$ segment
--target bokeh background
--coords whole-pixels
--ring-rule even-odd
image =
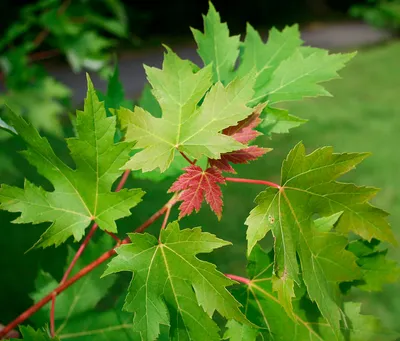
[[[272,152],[250,166],[236,167],[241,177],[278,181],[281,163],[286,154],[301,139],[309,150],[326,145],[333,145],[336,151],[369,151],[373,154],[360,166],[346,177],[348,181],[383,188],[374,203],[390,212],[390,221],[398,237],[400,222],[400,153],[400,42],[397,37],[400,24],[400,1],[304,0],[287,0],[283,1],[261,0],[231,1],[213,0],[215,6],[234,34],[244,34],[246,22],[250,22],[266,36],[269,28],[273,26],[280,28],[293,23],[300,23],[303,38],[307,45],[322,47],[335,51],[358,51],[358,56],[340,73],[343,79],[330,82],[326,87],[335,97],[314,99],[286,105],[292,114],[310,120],[307,124],[293,130],[290,134],[261,138],[260,145],[275,148]],[[104,29],[103,38],[114,42],[107,46],[107,56],[86,57],[79,44],[74,45],[73,35],[69,36],[68,44],[79,51],[74,55],[78,59],[74,65],[69,50],[64,50],[59,41],[64,36],[53,32],[54,21],[45,20],[30,27],[15,40],[0,45],[0,65],[1,69],[0,104],[5,97],[15,94],[23,81],[14,82],[20,66],[18,58],[10,57],[10,51],[36,39],[38,33],[51,27],[49,35],[32,51],[27,46],[26,55],[37,53],[44,58],[26,62],[36,64],[58,82],[69,88],[60,99],[57,114],[61,129],[56,135],[49,126],[41,130],[50,139],[60,156],[68,159],[67,150],[61,136],[72,136],[72,127],[68,116],[75,108],[81,108],[85,92],[84,72],[88,70],[97,88],[105,92],[111,66],[118,62],[126,97],[130,99],[138,99],[146,82],[142,64],[160,67],[163,49],[161,43],[169,44],[180,56],[198,61],[189,27],[202,28],[202,14],[207,12],[208,2],[204,0],[136,1],[86,0],[74,16],[74,20],[89,21],[96,12],[103,23],[117,18],[126,34],[118,34],[111,30]],[[57,278],[61,278],[67,254],[65,245],[43,251],[35,250],[25,254],[44,230],[44,225],[14,225],[9,222],[16,216],[6,212],[0,212],[0,321],[4,325],[32,304],[29,294],[34,290],[34,280],[40,267]],[[253,205],[253,201],[261,187],[230,183],[224,190],[225,206],[221,222],[206,208],[182,222],[185,227],[201,225],[204,229],[232,242],[233,246],[217,252],[212,257],[222,271],[245,274],[245,227],[243,223]],[[39,184],[49,186],[17,153],[23,146],[19,139],[3,132],[0,136],[0,182],[21,185],[25,176]],[[147,203],[134,210],[132,216],[120,222],[121,234],[132,230],[145,220],[168,199],[166,192],[173,179],[156,182],[130,177],[129,186],[145,188]],[[364,302],[364,311],[378,314],[387,326],[400,332],[400,283],[385,285],[383,292],[368,294],[356,293]],[[43,3],[36,13],[44,13],[54,6],[63,6],[66,2],[51,0],[31,1],[1,0],[0,5],[0,41],[8,36],[11,26],[27,20],[23,13],[25,7]],[[36,117],[54,110],[46,100],[40,99],[30,102],[44,107],[29,113],[30,117]],[[391,247],[390,256],[400,261],[400,250]],[[98,68],[87,62],[100,59],[105,62]]]

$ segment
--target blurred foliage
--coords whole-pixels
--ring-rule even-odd
[[[351,15],[357,18],[361,18],[370,24],[377,27],[390,29],[391,30],[400,30],[400,0],[369,0],[366,4],[356,5],[352,6],[350,10]]]
[[[3,83],[0,87],[0,119],[6,117],[7,107],[11,108],[14,112],[27,116],[30,122],[43,132],[56,136],[63,136],[63,130],[59,115],[66,113],[70,108],[71,89],[59,82],[48,73],[40,62],[45,59],[59,55],[65,57],[73,72],[78,73],[84,69],[97,72],[102,76],[110,75],[111,48],[115,47],[117,40],[127,38],[128,27],[126,14],[123,6],[119,0],[102,0],[102,6],[98,6],[98,2],[93,0],[40,0],[21,8],[18,20],[11,24],[0,38],[0,79]],[[3,148],[0,152],[0,174],[15,172],[15,168]],[[10,135],[1,130],[8,130],[1,119],[0,124],[0,141],[8,139]]]
[[[79,72],[83,69],[99,72],[103,76],[109,74],[110,50],[116,43],[115,38],[125,38],[127,34],[127,21],[124,8],[118,0],[105,0],[99,11],[95,1],[80,0],[76,1],[63,0],[41,0],[33,4],[21,7],[19,20],[13,23],[7,30],[0,40],[0,68],[5,90],[0,96],[0,108],[8,106],[15,112],[28,116],[30,121],[38,128],[50,134],[62,136],[62,129],[58,116],[66,111],[71,93],[71,90],[50,76],[39,62],[44,59],[57,55],[65,56],[73,72]],[[43,51],[43,44],[48,49]]]
[[[396,174],[400,158],[395,158],[399,141],[395,130],[399,122],[399,113],[397,102],[400,76],[398,67],[399,43],[361,53],[343,74],[344,80],[333,84],[329,87],[337,96],[333,99],[323,99],[290,106],[293,111],[305,118],[312,118],[310,125],[300,128],[296,134],[278,138],[269,144],[277,149],[251,168],[239,167],[242,177],[279,179],[279,164],[287,152],[300,137],[311,147],[334,143],[338,150],[371,150],[376,152],[359,171],[357,181],[378,184],[384,189],[377,201],[394,214],[390,220],[395,227],[400,221],[399,210],[395,210],[399,203],[398,190],[400,183]],[[109,48],[116,42],[110,37],[125,38],[120,33],[127,28],[124,10],[119,1],[103,1],[113,7],[98,6],[96,1],[75,0],[62,15],[63,19],[51,18],[61,5],[61,1],[51,0],[42,0],[34,5],[25,6],[21,11],[21,20],[10,27],[0,41],[0,66],[4,75],[6,94],[0,94],[0,105],[7,104],[15,110],[29,116],[29,120],[48,133],[55,135],[65,132],[69,137],[73,128],[68,123],[61,125],[57,116],[66,111],[70,90],[49,76],[40,65],[32,62],[32,57],[39,46],[32,45],[35,38],[48,24],[52,28],[42,45],[55,49],[66,57],[75,72],[84,68],[98,71],[103,75],[108,74]],[[0,310],[0,321],[8,321],[33,303],[28,294],[34,291],[34,281],[41,268],[59,280],[66,262],[68,246],[48,250],[43,253],[33,250],[27,255],[23,253],[31,247],[40,234],[43,226],[12,225],[10,221],[17,215],[1,211],[0,216],[2,235],[0,246],[6,256],[1,258],[2,277],[8,280],[0,282],[0,301],[5,309]],[[245,228],[242,223],[253,205],[252,200],[259,189],[251,185],[233,186],[225,188],[226,207],[219,233],[220,237],[232,241],[234,245],[229,251],[218,251],[208,259],[215,262],[222,271],[244,273]],[[0,117],[0,175],[3,182],[22,184],[18,173],[21,168],[32,182],[49,186],[26,161],[13,151],[23,148],[17,137],[1,131],[10,129]],[[399,284],[384,286],[384,291],[368,299],[361,293],[366,302],[367,310],[377,312],[388,325],[400,331],[398,321],[400,310]],[[149,193],[147,199],[157,206],[161,206],[168,198],[166,191],[170,185],[170,178],[157,184],[133,176],[127,186],[143,187]],[[153,205],[148,205],[121,222],[121,236],[136,227],[153,213]],[[204,225],[209,232],[216,229],[217,220],[209,210],[205,209],[198,214],[189,218],[186,225]],[[115,96],[119,91],[117,82],[110,81],[109,88],[103,99],[120,97],[120,105],[127,106],[123,95]],[[65,145],[54,136],[51,140],[61,158],[68,158]],[[147,88],[141,101],[143,107],[152,106],[153,99]],[[138,23],[140,18],[150,26],[146,17],[156,15],[148,10],[137,13]],[[129,281],[129,277],[121,279],[123,289]],[[79,18],[92,17],[89,21],[75,20],[77,13]],[[178,213],[174,210],[170,219],[176,218]],[[27,93],[32,95],[31,99],[23,98]],[[235,4],[230,11],[238,11]],[[185,22],[185,33],[190,33]],[[203,1],[202,7],[207,7],[207,1]],[[174,21],[166,15],[164,20]],[[110,103],[109,107],[116,107],[116,103]],[[392,252],[399,261],[400,255]],[[81,36],[84,30],[86,38]],[[262,11],[265,16],[270,13]]]

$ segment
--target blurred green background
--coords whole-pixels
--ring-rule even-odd
[[[354,46],[341,46],[339,41],[347,39],[345,30],[337,31],[333,27],[323,39],[336,50],[359,50],[358,54],[341,73],[342,79],[331,82],[326,86],[334,98],[309,99],[299,103],[286,104],[292,114],[310,121],[286,135],[275,135],[270,139],[262,136],[257,144],[275,149],[262,159],[247,166],[236,167],[240,177],[279,181],[280,165],[288,151],[301,139],[309,150],[326,145],[333,145],[336,151],[369,151],[373,154],[360,166],[345,178],[358,184],[369,185],[383,188],[374,203],[391,212],[390,220],[397,235],[400,224],[400,176],[399,138],[400,120],[400,42],[391,30],[389,39],[386,31],[382,33],[384,40],[363,47],[363,40],[355,40]],[[28,295],[34,288],[32,284],[40,267],[51,273],[57,278],[61,278],[66,256],[66,245],[44,250],[34,250],[25,254],[44,230],[44,225],[14,225],[9,222],[17,216],[6,212],[0,212],[0,322],[4,324],[14,318],[32,303]],[[118,51],[120,59],[134,67],[143,59],[139,56],[161,56],[161,50],[147,50],[161,41],[169,42],[174,49],[185,45],[190,37],[189,25],[198,28],[202,26],[201,14],[207,11],[208,1],[194,1],[176,0],[167,2],[145,1],[123,1],[129,22],[128,37],[119,39],[110,52]],[[347,14],[353,4],[361,5],[364,1],[296,0],[284,1],[250,0],[244,1],[214,1],[215,6],[234,33],[244,33],[246,20],[263,29],[298,22],[317,31],[327,29],[333,23],[339,27],[354,19]],[[220,223],[206,206],[201,212],[181,221],[183,227],[201,226],[223,238],[232,242],[233,246],[215,252],[211,257],[222,271],[245,274],[245,227],[243,223],[253,205],[254,198],[263,188],[256,185],[230,183],[224,190],[224,214]],[[0,138],[0,182],[22,185],[24,176],[48,188],[49,184],[37,174],[17,152],[25,148],[17,137]],[[173,179],[155,183],[130,177],[128,186],[142,187],[147,193],[143,204],[133,210],[132,216],[120,222],[120,235],[132,230],[145,220],[169,198],[166,192]],[[366,311],[379,314],[387,326],[400,331],[400,284],[386,285],[383,292],[369,295],[358,293],[364,302]],[[5,0],[0,3],[1,22],[0,33],[4,35],[8,27],[18,20],[18,14],[22,6],[36,1],[13,1]],[[57,56],[55,64],[50,60],[40,66],[53,72],[72,73],[61,56]],[[52,134],[47,134],[59,154],[68,159],[68,152],[62,139]],[[72,128],[67,115],[74,105],[60,115],[63,130],[66,136],[72,136]],[[80,102],[85,94],[81,90],[83,83],[71,88]],[[391,256],[400,261],[400,250],[391,248]],[[102,1],[89,1],[92,6],[101,8]],[[42,42],[41,51],[51,47],[48,42]],[[138,97],[138,93],[128,92],[127,97]],[[7,90],[7,84],[0,87],[4,94]],[[159,229],[160,222],[148,231]],[[125,82],[142,82],[133,78]],[[172,217],[178,217],[176,208]]]

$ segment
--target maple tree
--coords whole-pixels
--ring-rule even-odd
[[[71,238],[81,242],[77,251],[68,247],[68,264],[60,281],[50,274],[42,271],[37,276],[35,291],[30,294],[35,304],[0,331],[0,339],[29,318],[36,328],[20,326],[22,339],[39,341],[64,339],[93,340],[243,340],[395,340],[398,335],[386,329],[375,316],[361,314],[361,302],[351,301],[351,290],[378,291],[386,283],[396,281],[400,273],[397,263],[387,258],[385,242],[397,244],[387,220],[387,213],[369,203],[377,189],[335,181],[368,157],[367,153],[334,153],[332,147],[324,147],[307,154],[303,143],[297,144],[282,163],[280,184],[265,180],[226,177],[225,173],[236,173],[234,166],[256,160],[272,150],[252,143],[262,134],[284,133],[306,122],[275,106],[280,102],[330,94],[319,83],[338,77],[337,73],[355,54],[330,54],[326,51],[303,46],[297,26],[271,31],[266,43],[249,24],[241,53],[239,36],[230,36],[227,24],[223,23],[211,3],[209,11],[204,18],[204,32],[193,30],[204,68],[182,59],[167,47],[162,68],[144,67],[150,84],[136,106],[125,100],[116,69],[106,94],[96,92],[90,78],[84,108],[72,119],[77,137],[66,139],[71,159],[66,162],[56,155],[47,139],[21,117],[12,113],[0,121],[0,127],[20,137],[28,147],[23,156],[51,183],[45,189],[26,180],[23,188],[2,184],[0,191],[0,208],[20,215],[14,223],[51,223],[34,247],[58,246]],[[231,182],[256,184],[264,187],[246,221],[247,235],[248,278],[233,274],[224,274],[202,256],[231,243],[199,228],[186,228],[184,217],[200,210],[204,199],[219,219],[222,215],[223,199],[221,186]],[[135,206],[146,200],[143,190],[136,188],[123,189],[132,170],[135,176],[156,180],[173,178],[168,191],[171,197],[162,207],[124,239],[119,238],[118,224],[120,219],[137,213]],[[120,286],[121,272],[133,273],[126,293],[110,294],[112,288]],[[163,216],[159,233],[152,234],[144,231]],[[270,235],[274,241],[266,252],[259,244]],[[170,220],[171,212],[179,201],[179,222]],[[99,228],[107,233],[99,238],[93,237]]]

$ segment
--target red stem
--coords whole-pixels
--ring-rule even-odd
[[[105,230],[104,232],[111,236],[117,243],[121,241],[120,238],[113,233]]]
[[[60,280],[60,285],[64,284],[65,282],[68,278],[70,274],[76,263],[84,251],[90,240],[97,229],[99,224],[95,223],[94,223],[91,229],[75,254],[70,264],[65,272],[61,281]],[[51,336],[54,337],[55,335],[55,311],[56,295],[52,295],[52,302],[50,312],[50,326]]]
[[[244,284],[249,285],[251,282],[252,281],[248,279],[243,277],[231,274],[225,274],[225,276],[231,279]]]
[[[73,259],[65,272],[61,281],[59,285],[63,285],[69,276],[76,263],[84,251],[86,247],[90,241],[92,237],[98,228],[98,224],[94,223],[91,229],[87,235],[77,251],[74,256]],[[51,336],[54,337],[55,335],[55,311],[56,295],[53,294],[51,307],[50,312],[50,326]],[[119,192],[125,184],[130,174],[130,170],[126,170],[123,174],[116,188],[115,192]],[[112,233],[108,232],[115,239],[119,242],[119,238]]]
[[[54,290],[38,302],[29,308],[10,323],[2,330],[0,332],[0,340],[8,334],[12,330],[27,319],[52,299],[53,295],[57,296],[75,282],[84,276],[115,254],[115,250],[113,249],[105,253],[94,261],[85,267],[81,270],[75,275],[61,284]],[[168,208],[168,206],[173,206],[177,201],[178,196],[174,196],[171,200],[166,203],[163,207],[152,216],[144,223],[140,227],[135,230],[136,233],[140,233],[142,232],[159,218]],[[129,243],[131,239],[126,238],[114,247],[118,247],[119,245]]]
[[[46,59],[51,58],[60,54],[60,51],[57,49],[53,49],[51,50],[41,51],[30,54],[29,59],[31,62],[36,61],[38,61]]]
[[[55,333],[55,312],[56,294],[54,293],[52,293],[52,298],[50,314],[50,332],[52,337],[54,337]]]
[[[75,254],[74,257],[69,266],[65,272],[60,284],[62,284],[66,281],[69,276],[69,275],[76,263],[79,258],[82,254],[89,242],[98,227],[98,223],[94,223],[91,229],[80,246],[78,250]]]
[[[46,39],[50,32],[48,29],[44,29],[37,35],[33,42],[33,44],[37,47],[42,44],[42,42]],[[65,0],[60,6],[58,9],[57,13],[58,15],[62,15],[67,9],[71,3],[71,0]]]
[[[192,165],[195,165],[196,161],[196,160],[194,161],[190,160],[188,156],[182,152],[180,150],[180,154]]]
[[[124,186],[130,174],[130,170],[128,169],[127,171],[126,169],[122,176],[120,181],[115,191],[115,192],[119,192]]]
[[[7,325],[4,329],[0,331],[0,340],[8,334],[9,332],[36,312],[46,304],[52,299],[53,295],[57,295],[65,290],[74,283],[87,274],[115,254],[115,250],[113,249],[105,253],[94,261],[85,267],[75,275],[68,280],[63,284],[58,286],[55,290],[50,293],[34,305],[32,306],[20,315],[13,321]]]
[[[165,213],[164,219],[161,227],[161,230],[165,228],[167,224],[171,210],[172,207],[169,205]]]
[[[168,210],[168,208],[173,206],[178,200],[178,196],[174,196],[159,210],[155,213],[145,222],[134,231],[136,233],[142,233],[148,227]],[[124,241],[128,240],[129,242],[129,238],[125,238]]]
[[[281,187],[281,186],[275,183],[269,181],[259,180],[250,179],[238,178],[234,178],[226,177],[225,180],[229,182],[247,183],[264,185],[269,186],[280,189]]]

